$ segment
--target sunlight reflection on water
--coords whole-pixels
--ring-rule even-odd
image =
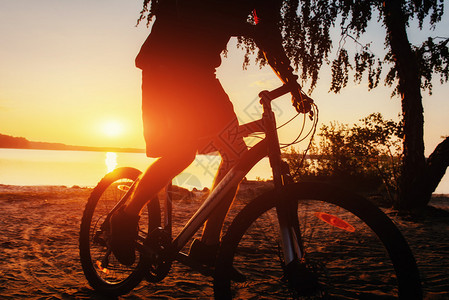
[[[117,166],[118,165],[117,160],[117,153],[111,152],[107,152],[106,155],[105,162],[107,169],[107,171],[108,173],[113,171]]]

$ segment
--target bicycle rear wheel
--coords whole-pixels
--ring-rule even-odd
[[[228,299],[232,297],[241,298],[275,299],[296,298],[316,299],[325,298],[339,299],[388,298],[418,299],[422,298],[419,275],[414,258],[405,240],[396,227],[384,213],[371,203],[363,198],[335,187],[319,183],[300,183],[284,187],[280,193],[270,192],[255,199],[242,210],[232,223],[222,241],[222,246],[219,252],[214,284],[216,298]],[[304,258],[286,268],[283,259],[275,205],[276,195],[281,195],[297,208],[297,222]],[[228,275],[232,266],[236,267],[248,278],[245,283],[233,283]],[[292,281],[292,271],[287,276],[287,269],[295,271]]]
[[[136,262],[130,266],[126,266],[119,263],[112,253],[108,245],[109,225],[105,221],[108,215],[129,189],[141,173],[139,170],[132,168],[118,168],[104,177],[98,184],[92,192],[89,198],[85,208],[81,224],[79,240],[80,257],[83,271],[90,285],[96,290],[103,294],[111,296],[116,296],[128,293],[143,280],[145,266],[142,254],[136,250]],[[160,225],[160,210],[158,201],[151,201],[148,205],[148,210],[143,210],[139,223],[139,242],[143,243],[149,232]],[[148,216],[151,212],[151,218]]]

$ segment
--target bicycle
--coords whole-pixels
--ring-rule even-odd
[[[175,260],[213,278],[215,297],[220,299],[260,297],[279,298],[315,298],[342,297],[358,299],[365,297],[391,296],[406,299],[420,299],[422,295],[419,273],[412,253],[405,239],[390,219],[376,206],[362,197],[338,187],[318,182],[304,182],[294,183],[290,178],[287,164],[282,161],[275,117],[271,104],[273,100],[289,92],[289,87],[284,85],[272,91],[260,92],[260,102],[263,108],[262,119],[240,126],[247,135],[261,130],[266,136],[249,150],[210,194],[176,237],[172,237],[172,205],[169,192],[165,198],[162,212],[158,198],[149,202],[140,220],[139,227],[139,236],[136,242],[136,261],[130,268],[118,263],[108,246],[109,220],[112,213],[126,202],[140,171],[132,168],[120,168],[106,175],[94,189],[85,207],[81,224],[79,242],[81,264],[89,284],[96,290],[106,295],[115,296],[128,293],[144,279],[150,282],[159,282],[166,276]],[[267,155],[273,172],[274,188],[251,201],[238,213],[222,238],[214,268],[195,263],[181,250],[201,227],[231,186],[238,185],[255,164]],[[245,283],[235,282],[232,270],[235,266],[245,277]]]

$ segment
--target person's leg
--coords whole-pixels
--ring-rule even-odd
[[[209,217],[205,225],[202,235],[201,240],[204,244],[211,245],[218,245],[220,240],[220,235],[222,227],[223,222],[227,214],[228,210],[231,205],[233,201],[238,188],[237,186],[231,188],[222,200],[219,205],[215,210]],[[215,188],[223,178],[225,174],[230,170],[222,161],[214,183],[213,188]]]
[[[115,256],[122,264],[131,265],[135,262],[135,253],[134,244],[138,234],[138,225],[140,212],[147,202],[154,198],[160,190],[166,186],[172,178],[181,172],[194,160],[196,153],[196,147],[187,147],[183,146],[182,151],[176,150],[166,154],[151,165],[144,173],[137,184],[133,193],[127,203],[123,208],[118,210],[112,215],[110,220],[111,236],[109,243]]]
[[[214,146],[219,152],[222,158],[222,161],[216,175],[212,189],[216,187],[229,171],[241,158],[248,150],[242,136],[238,134],[238,123],[236,119],[218,138],[213,141]],[[237,186],[231,188],[222,200],[219,205],[209,217],[206,223],[203,231],[201,240],[204,244],[211,245],[218,245],[220,240],[220,235],[223,222],[233,201],[238,188]]]
[[[219,245],[222,226],[223,222],[234,199],[238,186],[235,186],[230,189],[218,206],[209,217],[204,227],[201,240],[194,240],[190,248],[189,257],[200,263],[211,266],[215,263],[216,256]],[[238,135],[238,123],[236,119],[231,130],[227,130],[226,133],[220,135],[218,139],[214,140],[212,147],[218,150],[222,158],[222,161],[214,181],[212,189],[216,187],[232,167],[239,161],[243,154],[247,152],[247,148],[242,136]],[[237,269],[233,268],[231,275],[233,281],[242,282],[246,281],[246,277]]]
[[[172,178],[180,173],[192,163],[195,158],[196,152],[196,148],[192,148],[191,150],[186,150],[184,144],[182,147],[182,151],[174,151],[165,155],[157,160],[147,169],[141,177],[131,197],[130,202],[128,202],[125,208],[125,213],[132,215],[138,215],[142,209],[147,203],[150,200],[172,180]]]

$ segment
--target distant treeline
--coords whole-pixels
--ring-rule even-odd
[[[61,150],[84,151],[114,152],[142,153],[146,152],[142,149],[130,148],[108,147],[96,147],[78,146],[68,145],[60,143],[36,142],[30,141],[25,138],[21,137],[15,137],[7,135],[0,134],[0,148],[28,149],[45,150]]]

